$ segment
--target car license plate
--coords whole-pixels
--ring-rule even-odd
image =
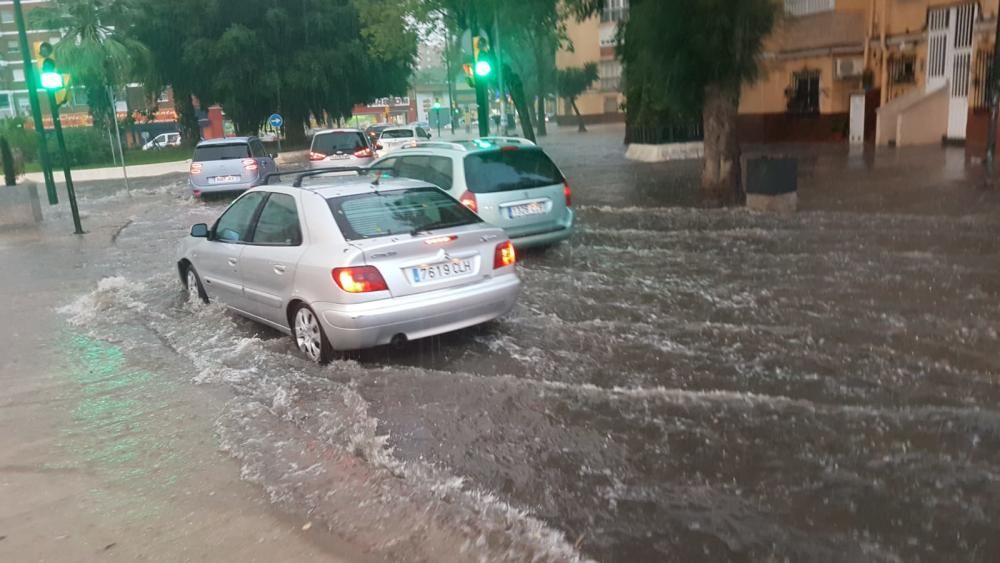
[[[345,160],[349,158],[349,155],[332,155],[327,158],[330,160]]]
[[[236,182],[240,180],[240,176],[218,176],[214,177],[208,177],[208,184],[216,184],[229,183]]]
[[[542,202],[532,202],[531,203],[509,207],[508,210],[508,214],[509,218],[516,218],[535,215],[538,215],[546,213],[545,206]]]
[[[472,262],[470,258],[463,260],[456,260],[434,264],[410,268],[410,277],[414,283],[419,284],[431,282],[438,280],[458,277],[472,272]]]

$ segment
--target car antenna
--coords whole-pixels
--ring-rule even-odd
[[[380,182],[383,172],[378,170],[373,181],[371,185],[372,185],[373,189],[379,186],[380,186]]]

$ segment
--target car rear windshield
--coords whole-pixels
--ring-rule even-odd
[[[249,145],[245,142],[240,143],[222,144],[214,144],[196,147],[192,158],[194,162],[214,161],[223,160],[251,158]]]
[[[472,193],[492,193],[534,188],[564,183],[564,179],[557,167],[541,149],[515,149],[513,150],[502,150],[473,154],[466,157],[464,163],[466,182]]]
[[[387,130],[382,133],[382,138],[410,138],[414,136],[413,130],[406,129],[408,130]]]
[[[346,240],[356,240],[444,229],[483,222],[477,215],[439,189],[431,187],[400,190],[380,191],[328,199],[328,204]]]
[[[312,145],[312,151],[318,153],[329,155],[339,152],[353,152],[368,147],[363,134],[359,132],[334,132],[318,134],[314,137]]]

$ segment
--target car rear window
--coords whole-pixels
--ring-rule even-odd
[[[472,193],[492,193],[534,188],[564,183],[564,178],[550,158],[540,149],[517,149],[511,150],[502,150],[472,154],[466,157],[464,163],[466,182]]]
[[[321,153],[327,155],[335,154],[337,152],[353,152],[357,150],[366,148],[367,146],[364,136],[361,132],[333,132],[331,133],[322,133],[314,136],[312,144],[312,152]]]
[[[415,136],[412,130],[406,129],[408,130],[387,130],[382,133],[382,138],[410,138]]]
[[[250,149],[248,143],[242,142],[243,143],[215,144],[196,147],[192,159],[196,162],[224,160],[250,158],[251,156]]]
[[[477,215],[439,189],[431,187],[400,190],[380,191],[328,199],[328,204],[346,240],[357,240],[455,227],[483,222]]]

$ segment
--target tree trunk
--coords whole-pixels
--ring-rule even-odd
[[[580,112],[578,108],[576,102],[576,98],[570,100],[572,108],[574,111],[578,119],[578,132],[587,132],[583,117]]]
[[[535,135],[531,120],[531,108],[525,97],[523,83],[519,76],[508,66],[505,69],[504,75],[520,120],[524,138],[536,143]]]
[[[538,136],[547,136],[547,127],[545,119],[545,113],[546,79],[551,69],[547,69],[545,63],[544,50],[546,42],[541,39],[535,50],[535,63],[537,75],[537,92],[538,96],[536,117],[537,131]]]
[[[719,207],[742,203],[744,196],[741,186],[740,157],[740,149],[736,134],[736,123],[740,93],[728,90],[718,85],[710,85],[706,87],[703,112],[704,144],[704,166],[701,187],[701,201],[707,207]]]
[[[177,114],[178,124],[181,131],[182,142],[189,148],[193,148],[201,139],[201,131],[190,91],[180,89],[175,86],[174,90],[175,110]]]

